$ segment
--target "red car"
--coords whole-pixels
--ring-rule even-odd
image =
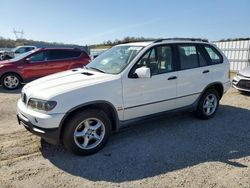
[[[12,90],[17,88],[22,84],[20,83],[25,83],[38,78],[51,74],[70,69],[82,67],[90,62],[90,58],[86,52],[78,49],[60,48],[42,48],[40,49],[36,49],[21,55],[13,59],[2,61],[0,61],[0,78],[1,84],[4,88]]]

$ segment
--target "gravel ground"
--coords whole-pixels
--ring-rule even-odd
[[[64,150],[62,146],[53,146],[43,142],[40,138],[33,135],[17,124],[15,113],[17,99],[20,91],[9,93],[0,88],[0,187],[115,187],[219,187],[250,187],[250,95],[242,94],[232,88],[223,98],[220,107],[216,116],[212,119],[204,121],[196,119],[191,113],[170,114],[166,116],[141,123],[113,135],[104,149],[93,156],[82,157],[73,155]]]

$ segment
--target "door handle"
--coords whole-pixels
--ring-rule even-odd
[[[207,70],[205,70],[201,73],[206,74],[204,73],[209,73],[211,71]]]
[[[168,80],[172,80],[177,79],[177,76],[172,76],[168,78]]]

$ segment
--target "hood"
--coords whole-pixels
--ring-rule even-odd
[[[239,71],[239,75],[240,74],[246,77],[250,77],[250,67],[247,67]]]
[[[9,64],[14,63],[8,60],[2,60],[1,62],[0,60],[0,65]]]
[[[113,80],[117,78],[117,75],[113,75],[101,73],[94,71],[88,70],[81,68],[77,69],[75,69],[62,72],[54,74],[41,78],[29,83],[29,84],[25,85],[22,91],[26,93],[27,97],[32,97],[46,100],[54,97],[61,94],[75,90],[85,88],[90,86],[93,85]]]

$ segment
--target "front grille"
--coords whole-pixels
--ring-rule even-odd
[[[25,105],[27,101],[27,97],[25,93],[21,93],[21,99],[23,103],[24,101]]]
[[[238,88],[247,89],[247,90],[250,89],[250,80],[240,80],[237,85]]]

